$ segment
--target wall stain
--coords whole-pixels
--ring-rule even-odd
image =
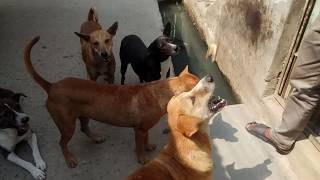
[[[228,0],[225,5],[226,12],[223,16],[227,19],[231,20],[231,28],[237,33],[239,33],[247,39],[250,40],[251,45],[255,45],[255,46],[259,43],[265,42],[265,41],[273,36],[272,23],[271,14],[272,16],[272,10],[266,5],[264,0]],[[225,23],[222,24],[229,26]]]

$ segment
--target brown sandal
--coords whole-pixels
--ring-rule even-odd
[[[273,146],[276,150],[276,151],[282,155],[286,155],[290,153],[293,149],[295,145],[295,142],[290,148],[286,149],[283,149],[277,146],[277,144],[270,138],[266,136],[265,137],[265,132],[268,128],[269,129],[271,128],[267,126],[266,125],[254,122],[251,122],[246,125],[246,130],[253,135],[267,143]]]

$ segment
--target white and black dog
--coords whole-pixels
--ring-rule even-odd
[[[6,159],[22,167],[31,173],[35,179],[41,180],[46,178],[45,169],[46,171],[46,165],[41,156],[38,148],[36,135],[31,130],[28,123],[29,119],[28,115],[23,112],[20,103],[20,97],[25,95],[21,93],[15,93],[11,91],[6,89],[0,88],[0,150],[4,155]],[[14,151],[17,144],[25,140],[30,146],[32,150],[35,163],[35,167],[32,163],[27,162],[16,155]]]
[[[158,37],[147,47],[144,43],[138,36],[134,35],[129,35],[123,38],[121,42],[120,50],[121,70],[121,84],[124,84],[125,78],[125,74],[129,63],[132,67],[135,73],[138,75],[140,82],[148,82],[152,81],[166,78],[167,73],[170,67],[171,61],[171,56],[177,54],[179,49],[177,45],[173,44],[169,36],[171,31],[171,24],[167,23],[164,30],[162,35]]]

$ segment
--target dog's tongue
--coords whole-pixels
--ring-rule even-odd
[[[221,99],[219,96],[218,99],[217,99],[213,97],[210,101],[208,105],[210,110],[214,112],[216,112],[220,110],[226,105],[226,101],[225,99]]]

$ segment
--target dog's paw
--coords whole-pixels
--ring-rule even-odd
[[[102,137],[100,137],[96,136],[93,140],[96,144],[100,144],[106,141],[106,138]]]
[[[45,172],[37,168],[34,168],[31,172],[31,173],[34,178],[35,179],[39,180],[43,180],[47,177],[46,176]]]
[[[149,144],[144,148],[148,151],[152,151],[155,150],[157,146],[154,144]]]
[[[78,164],[77,160],[73,157],[69,157],[66,161],[67,164],[69,168],[75,168]]]
[[[37,160],[35,163],[36,163],[36,167],[41,170],[44,171],[46,170],[46,163],[41,159]]]

